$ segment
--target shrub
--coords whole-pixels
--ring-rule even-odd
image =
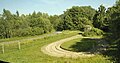
[[[36,28],[32,28],[32,35],[39,35],[44,34],[44,32],[43,28],[35,27]]]
[[[83,36],[99,36],[103,35],[103,31],[97,28],[92,28],[91,30],[87,31],[86,30],[83,34]]]

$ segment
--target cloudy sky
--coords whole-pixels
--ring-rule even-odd
[[[107,8],[114,5],[116,1],[117,0],[0,0],[0,14],[1,14],[3,9],[5,9],[9,10],[13,13],[17,12],[15,11],[18,10],[20,14],[25,14],[32,13],[34,11],[38,12],[38,11],[50,14],[51,15],[58,14],[58,15],[63,13],[63,11],[65,11],[67,9],[72,7],[73,6],[90,6],[96,9],[102,4]]]

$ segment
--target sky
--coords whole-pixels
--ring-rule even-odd
[[[97,9],[101,4],[105,6],[107,8],[113,6],[115,4],[116,0],[0,0],[0,14],[2,13],[3,9],[5,9],[9,10],[13,13],[17,12],[15,11],[18,10],[20,14],[27,14],[35,12],[33,11],[47,13],[50,15],[56,15],[54,14],[58,15],[62,14],[64,10],[65,11],[67,9],[71,8],[73,6],[90,6],[95,9]]]

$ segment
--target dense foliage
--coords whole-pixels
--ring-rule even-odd
[[[117,46],[117,50],[113,56],[114,56],[116,57],[112,57],[115,59],[117,63],[120,63],[120,54],[119,56],[120,50],[120,0],[118,0],[114,6],[109,8],[107,11],[107,16],[108,14],[107,20],[109,21],[109,25],[110,31],[111,32],[108,36],[109,40],[110,40],[112,45],[116,45]]]
[[[3,38],[9,38],[18,36],[22,36],[35,35],[39,35],[45,33],[51,32],[53,29],[52,23],[51,25],[49,18],[48,20],[49,16],[47,14],[39,12],[38,13],[34,12],[33,12],[31,16],[31,14],[27,15],[23,15],[19,16],[19,12],[17,10],[16,14],[12,14],[9,10],[5,10],[4,8],[3,13],[2,15],[1,13],[0,20],[0,37]]]
[[[64,14],[58,16],[58,15],[49,16],[47,13],[42,13],[40,12],[36,13],[35,11],[31,14],[27,15],[21,14],[23,15],[19,15],[19,13],[17,10],[16,14],[13,14],[8,10],[3,9],[3,14],[0,15],[0,38],[9,38],[19,36],[29,36],[38,35],[50,32],[54,30],[59,30],[57,31],[66,30],[79,30],[83,31],[86,26],[87,25],[91,25],[89,26],[93,27],[92,23],[93,21],[93,17],[95,14],[95,9],[94,9],[89,6],[80,6],[82,7],[76,6],[71,7],[73,8],[67,9],[64,13]]]
[[[106,12],[106,8],[102,5],[99,5],[101,6],[97,9],[99,10],[95,12],[97,13],[94,15],[93,21],[94,19],[93,25],[97,28],[102,29],[106,26],[107,26],[106,14],[105,10]]]
[[[76,6],[71,7],[73,8],[67,9],[67,12],[66,10],[62,16],[61,15],[62,21],[59,25],[62,26],[58,29],[62,30],[60,29],[65,30],[83,30],[86,25],[88,25],[92,26],[92,24],[93,20],[92,20],[95,13],[95,10],[89,6],[80,6],[82,7]]]
[[[89,31],[85,31],[83,34],[83,36],[100,36],[104,34],[105,33],[101,30],[97,28],[93,28]]]

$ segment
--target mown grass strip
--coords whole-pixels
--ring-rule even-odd
[[[6,61],[12,63],[111,63],[111,62],[102,56],[98,55],[91,58],[79,58],[75,59],[69,58],[62,58],[62,57],[60,58],[54,57],[47,55],[42,52],[41,51],[41,47],[43,46],[59,40],[62,39],[69,37],[70,37],[77,34],[77,32],[70,32],[70,35],[69,32],[64,33],[60,34],[50,37],[47,37],[43,39],[40,39],[28,42],[23,43],[21,47],[21,50],[18,50],[18,47],[17,50],[13,49],[11,49],[12,47],[13,46],[9,46],[8,48],[12,50],[13,51],[9,51],[3,54],[0,54],[0,59],[4,61]]]

